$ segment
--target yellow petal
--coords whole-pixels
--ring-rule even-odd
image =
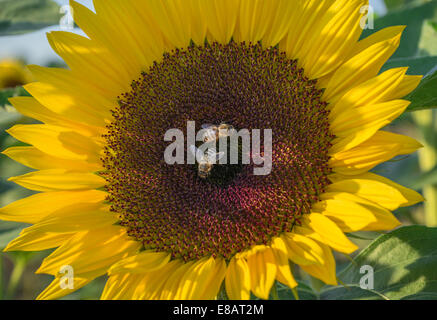
[[[170,0],[166,1],[154,0],[149,0],[145,2],[146,9],[154,19],[154,20],[159,27],[165,38],[167,38],[174,47],[181,48],[185,48],[189,45],[191,38],[191,22],[189,18],[191,17],[191,8],[189,4],[187,5],[187,0]],[[102,8],[106,7],[106,0]]]
[[[50,214],[63,208],[82,203],[99,203],[104,201],[107,195],[106,192],[95,190],[89,190],[85,191],[65,191],[55,192],[39,193],[23,199],[18,200],[0,209],[0,219],[8,221],[14,221],[34,224],[40,221]]]
[[[322,237],[307,225],[295,225],[293,228],[293,233],[296,234],[304,236],[316,241],[316,243],[323,243]]]
[[[226,274],[227,268],[225,260],[222,258],[215,258],[215,268],[210,275],[204,290],[199,296],[200,296],[202,300],[211,300],[216,298],[219,292]]]
[[[205,41],[207,32],[207,22],[205,17],[202,13],[201,8],[201,1],[197,0],[188,0],[188,4],[190,8],[191,18],[191,37],[194,43],[198,45],[203,45]],[[187,2],[185,0],[184,4]]]
[[[303,56],[303,51],[305,43],[313,34],[313,30],[317,28],[324,15],[335,2],[335,0],[317,1],[319,0],[311,0],[305,1],[297,0],[289,2],[296,3],[296,15],[290,17],[290,28],[287,36],[281,43],[281,49],[286,52],[288,57],[292,59],[296,59]]]
[[[105,31],[113,30],[117,32],[109,40],[112,42],[106,42],[113,51],[118,51],[126,57],[132,57],[130,63],[136,68],[141,67],[146,68],[156,61],[161,58],[164,51],[164,42],[162,32],[167,31],[159,28],[160,22],[167,26],[163,19],[170,19],[173,23],[177,33],[180,38],[185,38],[189,37],[190,23],[183,25],[179,23],[180,17],[186,17],[188,12],[187,6],[183,7],[179,4],[183,1],[177,0],[170,0],[162,2],[162,7],[154,0],[143,1],[139,3],[135,0],[127,0],[123,1],[113,0],[95,0],[94,5],[100,25],[104,28],[109,27]],[[123,16],[129,24],[119,18],[119,12],[123,12]],[[164,11],[153,10],[156,6],[161,7]],[[114,44],[121,46],[120,48],[113,48]],[[178,12],[180,16],[174,14]],[[166,34],[165,38],[170,38]],[[185,47],[190,42],[186,42]],[[125,53],[128,49],[129,53]],[[103,32],[99,34],[102,36]]]
[[[152,272],[141,273],[137,274],[127,273],[119,273],[110,275],[101,296],[101,300],[114,300],[118,299],[131,300],[155,300],[159,298],[166,280],[176,269],[180,264],[176,259],[166,264],[163,268],[162,268]]]
[[[403,80],[400,84],[396,91],[396,98],[400,97],[403,98],[416,89],[422,80],[423,76],[418,75],[420,76],[405,76]]]
[[[28,117],[36,119],[47,124],[58,126],[65,126],[73,129],[86,136],[98,136],[104,133],[104,128],[87,125],[83,123],[74,122],[69,119],[57,114],[40,104],[35,98],[31,97],[15,97],[9,99],[9,102],[16,108],[18,112]]]
[[[211,35],[213,40],[223,44],[227,44],[230,41],[236,27],[240,8],[240,0],[211,0],[207,1],[201,1],[202,13],[205,17],[207,22],[208,31]]]
[[[140,282],[135,285],[135,290],[131,299],[150,300],[156,300],[160,299],[163,293],[163,289],[167,279],[176,272],[176,271],[181,264],[181,262],[177,260],[173,260],[168,263],[162,268],[155,271],[146,273],[144,278]]]
[[[395,27],[386,28],[361,41],[357,45],[356,50],[352,53],[352,57],[336,70],[332,75],[320,82],[320,86],[326,89],[324,93],[323,100],[334,103],[352,88],[357,86],[376,76],[389,57],[395,52],[399,45],[402,32],[406,27],[399,26]]]
[[[70,70],[62,68],[52,68],[42,67],[35,65],[30,65],[29,68],[35,78],[42,84],[52,85],[65,94],[65,95],[72,96],[76,104],[76,110],[82,112],[91,116],[101,118],[100,122],[102,127],[106,124],[103,119],[110,121],[112,118],[111,109],[115,107],[114,101],[112,97],[108,97],[106,91],[94,86],[91,84],[83,81],[83,79],[77,78],[74,73]],[[79,92],[81,93],[80,95],[76,94]]]
[[[47,34],[48,41],[52,48],[65,62],[70,68],[76,77],[87,83],[91,82],[96,87],[106,90],[109,96],[116,96],[123,92],[127,92],[130,88],[131,80],[126,69],[120,67],[119,60],[115,57],[110,50],[90,39],[70,32],[54,31]],[[90,73],[94,77],[88,77]]]
[[[292,1],[286,0],[277,0],[278,5],[272,13],[273,15],[270,26],[267,29],[262,39],[262,45],[265,47],[276,46],[279,42],[286,37],[289,32],[291,24],[295,21],[300,12],[301,0]],[[273,4],[272,2],[272,7],[274,7]]]
[[[330,150],[330,154],[332,155],[338,152],[346,151],[364,142],[376,134],[378,130],[390,123],[404,112],[410,103],[409,101],[401,100],[395,100],[375,105],[367,105],[353,109],[349,109],[348,111],[341,114],[331,123],[331,130],[337,137],[333,142],[333,146]]]
[[[44,233],[26,228],[21,232],[19,237],[11,241],[3,251],[40,251],[54,248],[58,247],[70,239],[74,234],[72,233]]]
[[[325,244],[329,245],[332,248],[337,251],[350,254],[359,248],[349,240],[335,223],[328,218],[321,214],[317,213],[312,213],[308,215],[307,214],[306,218],[309,227],[319,234]]]
[[[365,105],[372,105],[402,98],[415,89],[421,80],[421,76],[406,76],[405,74],[408,68],[399,68],[391,69],[377,76],[350,90],[336,103],[331,108],[330,119],[334,119],[342,112]]]
[[[187,300],[196,300],[205,299],[205,294],[209,289],[206,287],[210,284],[213,277],[217,277],[217,283],[221,283],[225,276],[224,272],[217,274],[213,271],[217,271],[217,261],[212,257],[208,258],[204,258],[196,262],[186,271],[179,284],[179,288],[178,299]],[[216,291],[214,296],[218,295],[219,286],[213,286]]]
[[[61,286],[61,284],[66,280],[63,280],[62,276],[56,278],[47,286],[45,290],[38,295],[37,300],[52,300],[59,299],[76,291],[83,287],[89,283],[102,274],[93,272],[91,273],[85,274],[78,276],[73,275],[73,278],[69,281],[72,281],[73,287],[71,290],[69,287]]]
[[[50,125],[41,125],[17,125],[6,131],[15,138],[21,141],[32,145],[41,151],[57,158],[72,160],[82,160],[92,163],[101,164],[100,156],[101,148],[96,140],[86,137],[71,129]]]
[[[160,299],[165,300],[175,300],[180,299],[180,294],[182,291],[181,281],[184,276],[189,269],[194,265],[194,261],[189,261],[191,262],[184,263],[180,260],[173,260],[174,268],[173,272],[171,273],[165,281],[160,298]]]
[[[368,171],[372,169],[376,166],[397,156],[407,154],[415,151],[422,147],[422,145],[414,139],[406,136],[382,131],[379,131],[368,140],[358,146],[346,151],[337,153],[333,155],[330,161],[330,166],[335,170],[333,171],[345,175],[357,175]]]
[[[32,231],[44,233],[67,233],[91,230],[104,227],[109,226],[118,222],[118,218],[110,211],[108,205],[87,203],[89,204],[78,204],[58,210],[47,216],[41,221],[26,229]]]
[[[147,275],[143,274],[136,274],[122,273],[120,274],[111,275],[106,282],[104,290],[101,296],[101,300],[132,300],[134,293],[136,287],[143,284],[145,278],[148,279]]]
[[[235,35],[236,40],[240,42],[247,42],[256,43],[264,39],[265,36],[273,22],[273,20],[276,16],[279,8],[280,1],[247,0],[241,0],[238,27],[236,28]]]
[[[249,300],[250,298],[251,283],[250,282],[250,272],[246,260],[234,257],[230,261],[227,272],[225,281],[227,296],[232,300]]]
[[[308,237],[293,232],[285,234],[282,238],[286,244],[290,260],[297,264],[301,265],[320,264],[324,264],[323,257],[323,251],[319,244],[313,240]]]
[[[99,114],[90,112],[92,109],[77,93],[67,92],[56,85],[48,83],[34,82],[24,86],[24,89],[28,92],[40,103],[53,112],[59,114],[76,122],[83,123],[93,126],[100,127],[105,127],[106,125],[105,118],[102,118]]]
[[[268,300],[270,291],[274,283],[276,276],[277,272],[277,268],[275,260],[273,253],[271,249],[268,248],[262,252],[258,252],[248,257],[247,261],[250,273],[250,277],[251,289],[254,294],[261,299]]]
[[[366,174],[348,178],[347,177],[335,180],[335,182],[327,187],[327,193],[350,193],[371,201],[389,210],[397,210],[399,207],[411,205],[423,201],[423,197],[415,191],[403,187],[401,189],[395,184],[389,184],[382,180],[375,178],[373,173]],[[402,189],[406,189],[406,192],[402,193]]]
[[[384,230],[391,230],[399,225],[399,221],[386,209],[373,202],[364,199],[349,193],[326,193],[322,195],[322,201],[314,205],[313,209],[323,213],[323,215],[327,217],[333,221],[345,232]]]
[[[151,272],[160,269],[166,265],[167,265],[170,260],[170,254],[164,252],[144,251],[131,257],[125,259],[119,262],[112,266],[108,273],[109,275],[119,273],[138,273]]]
[[[28,189],[38,191],[62,191],[66,190],[73,191],[78,190],[97,189],[105,185],[105,180],[97,175],[91,173],[69,172],[65,170],[55,169],[51,170],[45,170],[34,172],[16,177],[9,178],[9,181],[12,181]]]
[[[57,169],[62,169],[87,172],[92,172],[99,171],[103,169],[102,165],[98,163],[90,163],[85,161],[79,160],[71,160],[54,157],[43,152],[34,147],[12,147],[2,152],[4,154],[10,158],[26,166],[31,168],[40,170]]]
[[[312,240],[316,240],[311,242],[312,248],[313,251],[317,251],[319,256],[320,261],[310,264],[306,263],[302,264],[298,263],[302,269],[311,275],[323,281],[327,284],[336,285],[336,272],[335,261],[331,250],[328,246],[323,243],[322,237],[307,225],[303,225],[301,226],[295,226],[292,233],[286,234],[289,236],[293,234],[305,238]]]
[[[274,254],[277,266],[277,280],[291,288],[293,288],[298,285],[293,276],[290,269],[288,254],[288,250],[285,241],[280,237],[276,237],[272,242],[272,250]]]
[[[401,204],[400,207],[404,207],[411,206],[424,201],[425,200],[420,194],[413,190],[405,187],[390,180],[384,177],[368,172],[355,177],[353,178],[371,180],[386,184],[398,190],[403,196],[407,202]],[[338,181],[338,176],[334,175],[330,179],[334,178],[334,182]],[[343,179],[346,177],[342,177],[339,179]]]
[[[37,271],[37,273],[45,273],[55,275],[59,274],[59,268],[64,265],[71,265],[77,274],[87,273],[93,271],[107,271],[111,265],[120,260],[133,253],[140,248],[141,244],[137,241],[133,241],[127,236],[124,228],[116,226],[110,226],[101,229],[97,229],[86,232],[79,232],[43,260],[41,267]]]
[[[104,10],[105,5],[106,1],[94,1],[97,14],[95,14],[84,6],[72,0],[70,4],[73,9],[75,21],[82,30],[87,34],[89,38],[105,48],[114,55],[115,60],[113,63],[121,73],[129,79],[126,84],[130,85],[131,81],[139,76],[143,68],[148,66],[141,57],[137,47],[133,45],[132,33],[118,32],[115,26],[114,20],[109,17]],[[117,28],[123,22],[117,22]],[[110,4],[118,5],[114,1]],[[129,19],[133,17],[124,17],[124,19]],[[147,28],[147,24],[142,26]],[[132,2],[133,6],[136,3]]]
[[[312,276],[321,280],[329,285],[337,285],[336,272],[335,260],[332,253],[331,249],[326,245],[319,243],[319,244],[323,251],[323,264],[301,265],[301,268],[306,272]]]
[[[365,5],[367,1],[363,0],[337,0],[324,14],[315,26],[306,42],[304,42],[300,57],[301,62],[306,74],[311,78],[315,79],[323,76],[338,68],[349,54],[352,50],[353,46],[358,40],[362,31],[360,24],[363,14],[359,9]]]

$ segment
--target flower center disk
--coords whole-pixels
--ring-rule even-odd
[[[114,119],[105,138],[107,143],[103,159],[105,170],[102,174],[107,181],[108,200],[113,211],[119,214],[121,222],[131,237],[142,242],[145,248],[172,253],[172,257],[188,261],[208,256],[229,258],[257,244],[269,244],[272,238],[284,232],[289,232],[304,214],[310,213],[311,208],[329,183],[328,153],[333,137],[329,129],[327,104],[321,98],[323,92],[316,87],[316,81],[305,78],[303,70],[276,48],[264,48],[259,44],[231,43],[224,45],[216,43],[190,47],[165,54],[161,62],[157,62],[132,83],[131,91],[119,96],[119,106],[113,111]],[[271,129],[273,134],[272,172],[264,176],[254,175],[254,164],[239,166],[238,170],[222,169],[223,174],[233,173],[222,180],[227,183],[213,183],[220,180],[201,179],[191,165],[168,165],[164,159],[164,152],[169,143],[164,141],[166,130],[176,128],[186,132],[188,121],[195,121],[196,125],[228,123],[239,129]],[[191,151],[185,143],[185,154]]]

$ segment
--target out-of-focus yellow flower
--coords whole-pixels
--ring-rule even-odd
[[[32,81],[32,75],[24,64],[19,61],[10,59],[12,60],[6,60],[0,61],[0,89],[15,87],[17,86],[26,84]]]

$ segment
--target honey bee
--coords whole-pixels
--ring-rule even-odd
[[[234,132],[234,127],[230,125],[223,123],[219,125],[207,124],[203,124],[201,128],[205,130],[205,132],[203,136],[203,142],[213,142],[225,137],[230,137]]]
[[[222,158],[226,153],[222,152],[217,153],[214,149],[209,149],[206,153],[199,149],[192,144],[189,149],[196,158],[198,165],[198,175],[203,179],[208,178],[211,173],[214,164]]]

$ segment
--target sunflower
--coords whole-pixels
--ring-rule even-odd
[[[214,299],[223,291],[231,299],[267,298],[276,280],[294,289],[297,285],[290,266],[296,264],[310,275],[330,285],[337,285],[333,250],[349,255],[358,248],[344,234],[359,231],[394,229],[400,224],[390,211],[423,201],[419,194],[368,171],[383,162],[415,151],[422,146],[412,138],[380,130],[406,110],[409,102],[401,99],[419,84],[421,76],[406,76],[407,68],[397,68],[380,73],[380,69],[398,47],[404,26],[389,27],[361,40],[364,0],[295,1],[283,0],[94,0],[95,13],[72,1],[76,22],[88,37],[65,32],[50,32],[47,37],[54,51],[64,59],[70,69],[29,67],[38,81],[24,87],[33,96],[10,99],[18,111],[44,124],[15,125],[8,133],[31,146],[9,148],[3,153],[37,171],[9,179],[26,188],[41,192],[1,208],[0,219],[31,223],[5,250],[41,250],[56,248],[43,262],[37,272],[55,276],[53,282],[39,295],[39,299],[56,299],[77,290],[99,276],[109,275],[101,299]],[[196,165],[168,165],[163,160],[165,132],[171,128],[186,129],[187,121],[198,123],[226,123],[237,129],[271,129],[273,133],[272,170],[269,175],[257,176],[252,173],[253,165],[216,166],[208,178],[200,178]],[[74,269],[74,289],[60,287],[64,265]]]
[[[12,60],[11,59],[0,61],[0,89],[9,88],[15,87],[21,85],[28,83],[32,81],[32,77],[29,71],[20,61]]]

